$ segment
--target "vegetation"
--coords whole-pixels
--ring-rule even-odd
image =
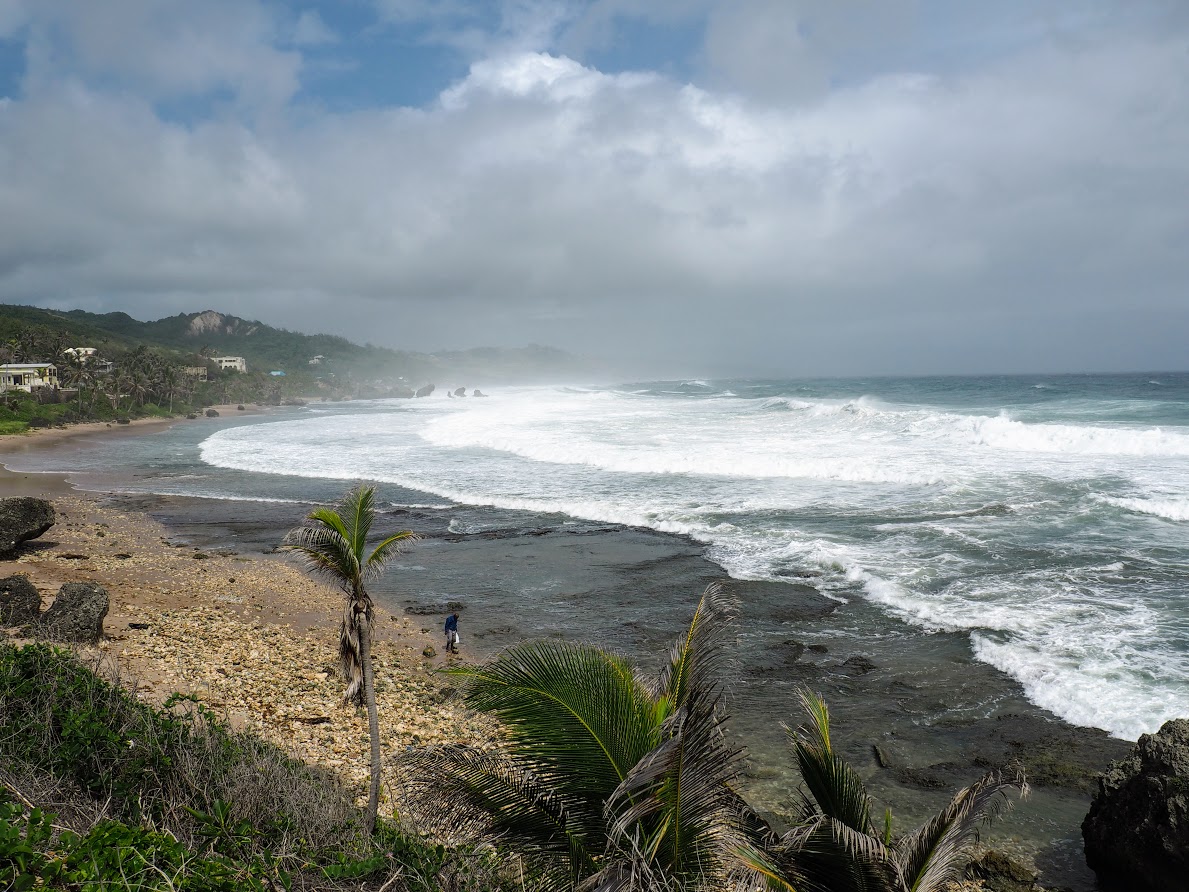
[[[370,833],[377,817],[381,768],[381,757],[371,647],[374,619],[373,603],[364,584],[377,577],[401,546],[416,538],[407,530],[387,537],[367,553],[367,539],[375,518],[374,487],[360,486],[350,492],[336,508],[317,508],[307,516],[308,524],[290,532],[282,547],[297,552],[305,561],[308,569],[342,589],[346,597],[340,628],[339,661],[347,686],[344,697],[347,702],[358,707],[366,705],[369,721],[371,756],[371,779],[365,830]]]
[[[802,821],[782,837],[774,833],[737,792],[740,753],[726,742],[721,705],[736,606],[721,590],[710,586],[659,678],[644,678],[624,659],[594,646],[549,640],[518,645],[486,665],[456,670],[468,706],[497,715],[508,732],[506,755],[460,746],[443,746],[416,751],[407,758],[417,819],[446,837],[499,839],[530,861],[541,890],[754,889],[757,883],[779,890],[895,890],[927,892],[958,876],[963,865],[957,856],[980,821],[1021,782],[989,777],[959,794],[943,812],[919,830],[896,840],[889,812],[879,833],[871,823],[871,802],[857,774],[831,749],[827,711],[819,698],[806,692],[802,700],[810,720],[808,730],[791,734],[805,788]]]
[[[521,644],[485,665],[456,670],[467,704],[499,716],[507,732],[500,751],[451,746],[424,748],[407,755],[408,814],[429,837],[356,809],[334,774],[298,762],[258,738],[230,731],[197,702],[177,697],[161,710],[152,709],[66,652],[35,645],[19,649],[0,644],[0,888],[195,890],[356,889],[462,892],[661,890],[757,892],[933,892],[962,873],[964,848],[978,824],[1005,804],[1007,791],[1025,788],[1022,780],[990,776],[957,794],[939,814],[914,831],[896,834],[889,812],[880,820],[858,774],[839,756],[831,742],[828,711],[819,696],[803,691],[804,727],[788,731],[804,800],[795,826],[780,835],[768,826],[737,791],[740,752],[728,743],[722,709],[737,605],[723,591],[711,586],[660,673],[648,678],[621,657],[588,645],[549,641]],[[372,556],[386,554],[402,540],[392,536],[365,557],[371,495],[364,487],[306,530],[339,543],[329,552],[313,552],[349,596],[344,635],[356,703],[370,688],[364,629],[370,606],[363,585]]]
[[[67,388],[80,387],[77,400],[80,414],[94,417],[97,388],[123,401],[130,412],[149,402],[176,410],[179,402],[188,408],[215,402],[277,403],[317,393],[330,399],[413,395],[413,388],[428,382],[521,381],[581,374],[585,368],[580,361],[558,350],[537,346],[515,349],[479,348],[448,353],[428,354],[357,345],[339,336],[302,334],[212,311],[184,314],[144,323],[123,313],[93,314],[78,310],[63,312],[0,304],[0,362],[50,361],[58,365]],[[65,350],[83,346],[96,348],[100,360],[113,361],[118,372],[132,365],[120,387],[110,380],[94,381],[94,362],[73,362]],[[244,356],[248,372],[221,371],[208,360],[217,355]],[[206,366],[212,379],[209,385],[197,385],[184,369]]]
[[[454,885],[459,890],[499,889],[490,879],[489,857],[427,844],[388,821],[368,835],[348,793],[333,773],[298,762],[259,738],[231,731],[195,702],[179,698],[160,711],[141,704],[116,681],[106,681],[70,653],[35,644],[19,649],[0,644],[0,888],[28,889],[38,884],[57,889],[223,890],[376,888],[399,876],[405,889],[440,889],[439,874],[464,878]]]

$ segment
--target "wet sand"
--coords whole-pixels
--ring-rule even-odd
[[[972,658],[968,638],[899,627],[882,637],[869,631],[894,626],[869,603],[838,604],[815,591],[811,578],[786,583],[729,581],[695,542],[655,531],[572,521],[568,518],[460,507],[456,511],[398,510],[379,518],[376,534],[409,527],[424,537],[373,590],[389,633],[385,669],[400,675],[387,712],[408,723],[440,714],[442,724],[385,728],[392,743],[439,739],[481,739],[491,728],[451,710],[419,652],[432,645],[448,604],[462,604],[463,659],[482,658],[517,640],[545,635],[588,639],[630,654],[646,666],[658,664],[707,583],[726,580],[745,604],[738,673],[731,705],[736,733],[749,752],[748,795],[777,820],[796,810],[796,781],[779,722],[797,723],[795,690],[805,684],[824,694],[832,712],[836,745],[860,769],[880,803],[892,805],[901,831],[940,807],[954,790],[990,769],[1024,765],[1034,795],[983,836],[986,843],[1036,864],[1045,883],[1080,890],[1093,889],[1093,878],[1082,862],[1080,831],[1095,773],[1130,747],[1098,731],[1073,727],[1028,703],[1015,681]],[[144,548],[141,581],[121,585],[116,576],[127,557],[98,567],[115,586],[110,648],[149,677],[144,695],[159,698],[170,685],[183,685],[274,739],[295,741],[310,758],[345,768],[343,747],[360,742],[362,725],[345,711],[332,712],[336,681],[326,675],[333,642],[334,596],[308,582],[292,564],[271,554],[285,531],[298,522],[309,506],[164,496],[59,496],[89,506],[93,518],[118,514]],[[279,684],[276,662],[294,665],[301,660],[296,689],[322,699],[302,701],[303,708],[333,722],[309,727],[291,711],[266,713],[269,686]],[[262,680],[251,695],[232,702],[225,678],[242,677],[245,647],[235,645],[236,636],[251,636]],[[56,528],[45,537],[63,539],[57,551],[94,545],[94,518],[82,521],[70,543]],[[148,639],[117,627],[146,618],[171,638]],[[47,551],[41,560],[59,575],[82,568]],[[341,723],[345,734],[328,743],[318,737]]]

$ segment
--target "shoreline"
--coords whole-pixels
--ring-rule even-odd
[[[342,704],[336,662],[341,595],[307,575],[289,558],[192,548],[177,540],[172,531],[145,513],[115,506],[111,494],[77,490],[63,473],[21,473],[4,467],[0,472],[0,497],[31,496],[49,499],[55,506],[58,521],[41,537],[23,545],[12,558],[0,562],[0,577],[24,574],[40,592],[44,611],[64,582],[96,582],[106,588],[111,602],[98,647],[70,646],[73,650],[118,674],[143,701],[159,707],[174,693],[196,697],[238,730],[252,731],[301,759],[335,769],[361,801],[366,801],[369,759],[366,715]],[[446,682],[435,674],[446,658],[422,656],[427,647],[440,648],[438,637],[421,631],[420,623],[377,606],[374,654],[379,712],[385,755],[382,807],[391,809],[399,786],[393,755],[406,746],[448,742],[488,746],[497,732],[490,720],[465,713],[452,698]],[[35,442],[44,446],[108,431],[106,426],[35,432]],[[154,419],[137,427],[143,432],[166,422]],[[30,643],[7,629],[9,644]]]
[[[972,658],[963,636],[929,635],[915,629],[885,644],[849,640],[836,629],[846,616],[877,609],[868,604],[836,605],[807,584],[733,581],[730,586],[748,603],[779,598],[781,607],[764,621],[775,625],[776,639],[744,653],[733,711],[750,754],[748,787],[766,811],[790,814],[795,791],[779,731],[757,737],[756,723],[775,727],[772,702],[803,683],[827,694],[841,749],[906,826],[991,766],[1019,756],[1041,769],[1033,798],[986,834],[990,845],[1031,861],[1042,870],[1042,882],[1090,890],[1094,880],[1080,860],[1079,822],[1089,802],[1085,778],[1130,747],[1097,731],[1070,726],[1025,701],[1015,681]],[[434,618],[420,610],[457,598],[463,602],[464,654],[497,652],[507,641],[543,634],[570,635],[574,612],[619,603],[619,636],[599,641],[647,663],[668,649],[671,629],[688,621],[687,613],[706,582],[728,578],[694,541],[655,531],[594,524],[570,525],[555,517],[498,514],[491,530],[460,535],[449,528],[452,515],[491,519],[497,512],[460,506],[457,511],[395,511],[386,520],[425,535],[415,554],[372,592],[384,617],[378,627],[409,636],[386,658],[397,682],[389,710],[410,728],[427,716],[446,716],[445,729],[388,733],[386,745],[456,739],[464,728],[474,742],[490,739],[491,728],[453,710],[419,654],[425,642],[437,647]],[[260,733],[304,748],[305,757],[344,771],[367,762],[358,744],[363,728],[330,711],[337,682],[324,674],[333,653],[334,602],[308,593],[323,588],[266,551],[306,508],[296,506],[190,497],[75,492],[61,475],[6,473],[0,474],[0,493],[14,485],[35,486],[53,476],[73,499],[139,527],[148,559],[162,564],[152,574],[174,582],[144,582],[144,596],[172,599],[171,605],[144,602],[161,637],[125,635],[117,652],[167,668],[142,693],[157,698],[169,683],[183,683],[228,711],[264,712],[263,679],[277,683],[275,662],[302,667],[286,684],[303,699],[303,711],[263,715]],[[538,582],[561,576],[568,582],[543,601],[545,634],[507,608]],[[258,564],[271,583],[253,583],[272,592],[268,597],[243,599],[240,588]],[[94,520],[58,551],[94,545]],[[227,699],[231,678],[251,683],[241,701]],[[638,616],[623,610],[626,597],[643,598],[651,606]],[[243,659],[244,640],[260,642],[255,661]],[[187,580],[200,597],[184,602],[178,580]],[[824,642],[824,656],[807,652],[804,641]],[[984,710],[988,696],[998,704],[993,714]],[[190,648],[174,640],[202,639]]]

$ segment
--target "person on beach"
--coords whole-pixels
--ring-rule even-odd
[[[446,642],[446,650],[450,653],[458,653],[458,644],[459,638],[457,629],[459,615],[457,610],[446,618],[444,629]]]

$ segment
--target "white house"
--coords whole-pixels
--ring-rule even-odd
[[[15,363],[0,365],[0,391],[13,390],[22,390],[28,392],[45,387],[59,387],[59,382],[56,365],[50,363]]]
[[[221,356],[219,357],[211,357],[210,361],[215,363],[221,370],[232,370],[240,372],[246,372],[246,362],[243,357],[229,356]]]

